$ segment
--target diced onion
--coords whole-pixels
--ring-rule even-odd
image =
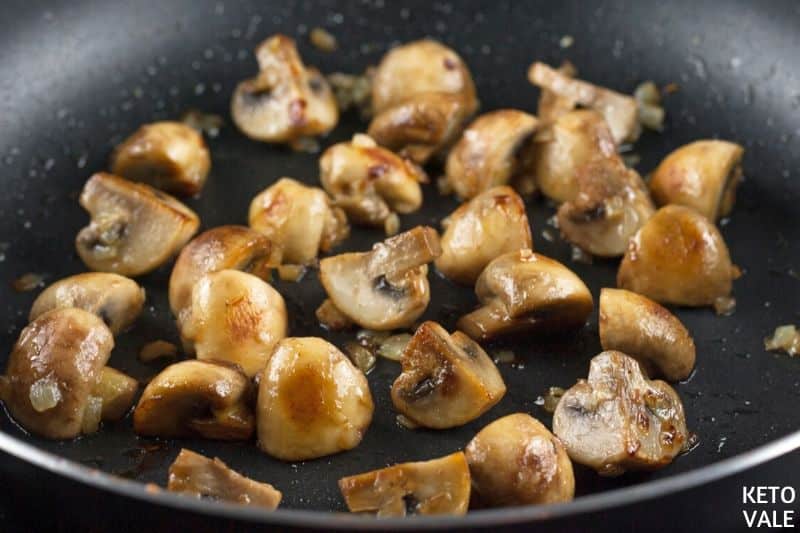
[[[789,355],[794,356],[800,353],[800,333],[794,325],[784,325],[775,329],[774,334],[764,340],[765,349],[771,351],[783,351]]]
[[[635,89],[634,96],[638,102],[657,106],[660,105],[661,98],[659,90],[655,83],[652,81],[646,81],[642,83]]]
[[[378,354],[383,357],[395,361],[400,361],[402,355],[408,343],[411,339],[411,335],[407,334],[398,334],[390,337],[383,342],[378,350]]]
[[[561,398],[565,393],[564,389],[560,387],[549,387],[544,397],[544,401],[543,406],[544,410],[552,414],[555,410]]]
[[[713,304],[716,314],[722,316],[729,316],[733,314],[736,308],[736,302],[735,298],[727,296],[716,298]]]
[[[364,374],[368,374],[373,370],[376,363],[376,357],[368,348],[355,342],[350,342],[345,347],[349,357],[355,366],[361,370]]]
[[[84,412],[81,427],[82,433],[89,434],[96,432],[99,428],[101,419],[103,402],[101,398],[94,396],[88,396],[87,403]]]
[[[293,282],[297,282],[302,279],[306,272],[306,268],[304,265],[288,264],[284,264],[277,267],[278,276],[282,281]]]
[[[323,28],[319,27],[316,27],[311,30],[309,37],[313,46],[322,51],[330,53],[336,50],[338,46],[337,40],[335,36]]]
[[[46,377],[38,380],[31,385],[29,392],[29,398],[32,406],[36,411],[41,413],[53,408],[58,405],[62,398],[61,392],[57,383],[51,377]]]

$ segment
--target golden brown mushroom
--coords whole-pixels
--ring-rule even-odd
[[[663,160],[653,173],[650,183],[650,190],[657,205],[678,204],[694,208],[710,220],[715,221],[730,214],[735,202],[736,189],[742,178],[741,161],[745,150],[739,145],[731,142],[719,140],[699,140],[683,146],[674,151]]]
[[[402,354],[402,372],[394,382],[391,393],[392,401],[396,409],[414,423],[428,428],[443,429],[459,426],[477,418],[501,400],[506,391],[506,386],[494,363],[481,346],[458,330],[451,335],[437,323],[426,320],[416,331]]]
[[[727,246],[716,226],[694,209],[675,205],[669,205],[660,209],[633,237],[620,265],[617,277],[617,287],[642,294],[660,303],[690,306],[711,306],[719,298],[729,297],[732,289],[732,280],[738,276],[738,270],[732,264]]]
[[[253,139],[273,143],[291,142],[300,138],[324,134],[333,129],[338,121],[338,110],[335,98],[326,79],[315,69],[304,65],[297,51],[294,39],[278,34],[266,40],[257,47],[256,54],[260,71],[256,77],[243,81],[236,87],[231,104],[232,117],[237,126],[244,134]]]
[[[145,184],[132,182],[108,173],[96,173],[86,183],[80,197],[80,204],[91,214],[91,223],[80,231],[76,238],[76,249],[83,262],[92,270],[111,272],[127,276],[137,276],[154,270],[170,259],[189,240],[199,227],[199,218],[194,212],[176,199]]]
[[[366,378],[340,350],[321,338],[309,337],[305,338],[287,338],[278,343],[260,379],[257,408],[258,446],[272,456],[287,461],[305,460],[333,454],[356,447],[360,443],[373,416],[373,401]]]
[[[593,307],[592,296],[585,284],[570,270],[561,263],[526,249],[500,255],[486,267],[476,283],[475,292],[482,306],[458,320],[458,328],[477,340],[485,340],[502,335],[526,331],[537,333],[557,333],[580,327],[584,324]]]
[[[381,517],[416,515],[463,515],[467,512],[470,496],[470,471],[463,452],[457,452],[444,457],[427,461],[403,463],[385,468],[343,478],[339,480],[339,487],[350,511],[356,513],[371,513]]]
[[[164,121],[144,125],[119,145],[112,154],[111,169],[114,174],[132,181],[143,182],[162,190],[179,195],[194,195],[200,192],[205,182],[211,166],[210,154],[201,134],[194,129],[180,122]]]

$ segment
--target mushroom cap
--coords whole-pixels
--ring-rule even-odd
[[[470,494],[470,472],[464,453],[460,451],[447,456],[427,461],[402,463],[385,468],[343,478],[338,481],[340,490],[350,511],[356,513],[369,512],[381,517],[416,515],[465,515],[468,509]]]
[[[668,155],[659,165],[653,173],[650,182],[650,190],[657,205],[676,204],[694,208],[712,221],[728,215],[732,209],[735,202],[736,189],[742,177],[741,161],[745,150],[739,144],[720,140],[699,140],[680,147]]]
[[[562,443],[540,422],[526,413],[514,413],[493,421],[478,432],[464,449],[471,473],[473,498],[482,505],[493,507],[567,502],[573,500],[575,484],[572,464]]]
[[[111,162],[111,169],[114,174],[133,181],[143,182],[165,191],[180,195],[194,195],[200,192],[205,182],[211,166],[210,154],[200,133],[184,123],[171,121],[162,121],[143,125],[129,137],[115,148]]]
[[[29,315],[30,322],[51,309],[75,307],[98,315],[115,335],[129,328],[141,313],[145,299],[145,290],[134,281],[126,277],[111,273],[93,273],[78,274],[56,281],[41,292],[32,305]]]
[[[619,268],[617,279],[617,287],[642,294],[660,303],[690,306],[711,306],[717,298],[729,296],[732,288],[732,281],[736,276],[736,269],[732,264],[727,246],[716,226],[694,209],[676,205],[668,205],[658,210],[631,240]]]
[[[133,421],[135,432],[140,435],[173,438],[198,436],[209,439],[230,440],[246,440],[253,434],[254,420],[248,402],[252,392],[250,381],[241,371],[232,366],[205,361],[187,360],[170,365],[152,379],[143,392],[134,412]]]
[[[260,71],[256,77],[241,82],[235,89],[231,104],[231,115],[238,128],[247,136],[256,140],[279,143],[292,141],[299,138],[324,134],[334,128],[338,121],[339,115],[335,97],[326,79],[315,68],[307,68],[302,62],[293,39],[278,33],[260,44],[256,50]]]
[[[486,266],[498,256],[525,248],[532,249],[532,238],[530,226],[526,213],[524,202],[512,188],[507,186],[497,186],[483,192],[468,202],[461,205],[442,222],[446,229],[441,238],[442,253],[435,261],[436,268],[448,278],[458,283],[472,286]]]
[[[599,300],[599,332],[602,348],[606,350],[618,350],[638,360],[641,366],[652,376],[659,374],[671,381],[675,381],[688,378],[695,365],[696,351],[693,339],[679,319],[662,306],[646,297],[623,289],[602,288]]]
[[[283,298],[270,284],[251,274],[235,270],[223,270],[204,275],[194,284],[190,310],[183,324],[182,335],[194,348],[198,359],[225,361],[240,366],[248,377],[253,377],[264,367],[278,341],[286,336],[288,328],[286,307]]]
[[[618,351],[606,351],[592,358],[588,379],[580,381],[566,392],[557,405],[553,418],[553,431],[565,445],[571,460],[594,469],[602,475],[618,475],[627,470],[654,470],[669,464],[687,445],[689,438],[682,402],[676,392],[664,381],[646,379],[636,360]]]
[[[29,432],[52,439],[67,439],[79,436],[82,432],[82,425],[89,399],[114,346],[113,334],[97,315],[77,308],[57,308],[40,315],[23,329],[10,355],[6,369],[7,387],[4,401],[12,417]]]
[[[333,454],[353,448],[359,444],[372,419],[374,406],[366,377],[334,346],[321,338],[308,337],[283,339],[277,345],[260,379],[257,408],[258,446],[270,455],[285,461],[306,460]]]
[[[450,334],[436,322],[427,321],[418,327],[402,354],[402,372],[392,385],[391,396],[395,408],[415,423],[428,428],[443,429],[459,426],[477,418],[501,400],[506,391],[506,387],[496,366],[480,345],[459,331]]]
[[[254,197],[249,207],[249,224],[251,228],[267,236],[274,245],[280,250],[283,263],[305,264],[311,262],[317,257],[319,250],[328,251],[347,236],[349,228],[343,214],[331,206],[331,201],[322,189],[315,187],[308,187],[293,179],[284,177]]]
[[[429,227],[419,226],[374,245],[370,252],[346,253],[320,260],[320,279],[332,303],[349,319],[365,328],[375,330],[389,330],[408,327],[424,312],[430,300],[430,290],[427,275],[427,264],[441,254],[441,249],[436,231]]]
[[[475,119],[464,131],[460,139],[449,153],[446,164],[446,178],[461,199],[469,199],[492,187],[509,183],[519,174],[531,171],[521,167],[520,152],[526,147],[538,125],[538,120],[533,115],[513,109],[502,109],[484,114]]]
[[[167,261],[189,240],[199,227],[199,218],[194,212],[176,199],[145,184],[132,182],[108,173],[96,173],[86,183],[80,197],[80,204],[91,214],[91,223],[80,231],[76,238],[76,250],[83,261],[91,270],[111,272],[128,276],[135,276],[147,273],[157,268]]]

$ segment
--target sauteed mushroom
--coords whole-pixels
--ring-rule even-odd
[[[261,43],[255,51],[260,71],[256,77],[243,81],[236,87],[231,104],[232,117],[237,126],[244,134],[253,139],[268,142],[278,143],[294,141],[299,138],[324,134],[333,129],[338,121],[338,111],[335,98],[326,79],[315,69],[304,65],[297,51],[294,39],[278,34]]]
[[[267,236],[280,252],[283,263],[305,264],[314,260],[320,251],[326,252],[345,238],[350,231],[343,210],[332,206],[328,197],[322,189],[306,186],[292,178],[282,178],[257,195],[251,202],[249,212],[249,226]]]
[[[254,427],[253,415],[247,403],[252,391],[249,379],[236,367],[206,361],[188,360],[170,365],[152,379],[145,389],[134,412],[133,422],[135,432],[140,435],[173,438],[200,436],[207,439],[230,440],[246,440],[252,435]]]
[[[364,328],[375,330],[389,330],[408,327],[425,311],[430,299],[429,284],[427,278],[427,264],[442,254],[436,231],[428,227],[420,226],[390,238],[374,245],[370,252],[348,253],[326,258],[320,261],[320,278],[331,302],[344,315]]]
[[[523,201],[509,186],[498,186],[483,192],[467,203],[461,205],[450,215],[441,222],[445,229],[441,239],[442,254],[435,261],[436,268],[451,280],[467,285],[473,285],[484,268],[495,258],[505,253],[532,247],[532,236]]]
[[[731,142],[718,140],[699,140],[683,146],[674,151],[663,160],[653,173],[650,183],[650,189],[654,199],[659,205],[674,204],[684,205],[696,209],[710,220],[715,221],[730,214],[735,202],[736,189],[742,178],[741,161],[745,150],[739,145]]]
[[[564,444],[572,460],[594,469],[601,475],[612,476],[621,474],[627,470],[654,470],[669,464],[688,445],[689,437],[682,403],[676,392],[664,381],[646,379],[636,360],[620,352],[606,350],[592,359],[587,380],[581,380],[566,392],[557,405],[553,419],[553,431]]]
[[[440,514],[463,515],[467,512],[470,496],[470,472],[463,452],[457,452],[447,456],[427,461],[403,463],[385,468],[343,478],[339,480],[339,487],[350,511],[356,513],[372,513],[380,517],[415,515],[436,515]]]
[[[499,185],[513,184],[522,180],[532,181],[532,168],[522,152],[526,150],[538,123],[536,117],[527,113],[512,109],[503,109],[481,115],[469,125],[448,155],[446,166],[446,178],[460,198],[469,199],[490,188]]]
[[[553,122],[560,116],[571,111],[575,108],[575,102],[567,96],[563,96],[544,87],[540,87],[540,95],[537,107],[537,114],[539,119],[544,122],[549,123]],[[566,60],[557,70],[561,74],[570,78],[574,78],[577,74],[577,70],[573,64]]]
[[[606,350],[618,350],[638,360],[643,369],[651,376],[659,374],[672,382],[688,378],[695,364],[696,352],[693,339],[679,319],[659,304],[641,295],[621,289],[603,288],[600,293],[599,306],[599,331],[602,348]]]
[[[572,464],[561,441],[536,419],[525,413],[514,413],[496,420],[483,428],[467,445],[465,452],[471,474],[473,499],[483,506],[497,507],[565,502],[573,499],[575,485]]]
[[[321,338],[308,337],[304,338],[287,338],[278,343],[260,379],[257,410],[258,436],[259,447],[269,454],[285,461],[307,460],[348,450],[358,445],[371,421],[373,412],[373,401],[366,378],[340,350]]]
[[[584,324],[593,307],[591,294],[585,284],[571,271],[561,263],[526,249],[503,254],[492,261],[483,272],[476,283],[475,292],[482,306],[459,319],[457,327],[474,339],[483,340],[501,335],[525,331],[551,333],[577,328]]]
[[[133,181],[143,182],[157,188],[179,195],[194,195],[200,192],[205,182],[211,166],[210,155],[201,134],[194,129],[181,122],[163,121],[144,125],[117,147],[112,155],[111,168],[114,174]]]
[[[501,400],[507,390],[501,376],[493,362],[480,345],[459,331],[450,334],[436,322],[426,321],[418,328],[402,354],[402,372],[394,382],[391,393],[393,403],[396,409],[413,422],[422,426],[437,429],[444,429],[462,425],[480,416]]]
[[[145,291],[135,281],[120,275],[109,273],[82,273],[59,280],[47,287],[35,300],[29,314],[29,321],[32,321],[51,309],[75,307],[95,314],[101,318],[115,335],[129,328],[141,313],[145,299]]]
[[[617,280],[618,287],[642,294],[661,303],[690,306],[711,306],[718,298],[729,297],[732,287],[732,280],[738,276],[738,270],[731,263],[728,249],[718,229],[701,214],[690,208],[674,205],[669,205],[660,209],[632,238],[618,271]]]
[[[194,212],[176,199],[145,184],[132,182],[108,173],[96,173],[86,183],[80,197],[80,204],[91,214],[91,223],[80,231],[76,238],[76,249],[83,262],[92,270],[111,272],[127,276],[137,276],[156,269],[174,255],[191,237],[199,228],[199,218]]]
[[[21,333],[10,355],[6,371],[6,384],[3,400],[14,419],[28,431],[52,439],[66,439],[97,431],[100,420],[115,420],[123,417],[132,404],[137,385],[135,380],[105,366],[114,345],[112,333],[100,318],[90,312],[76,308],[57,308],[38,316]]]
[[[274,347],[287,333],[287,314],[283,298],[271,285],[254,275],[235,270],[223,270],[202,276],[195,284],[192,293],[191,307],[182,328],[182,335],[193,347],[199,360],[219,360],[238,365],[248,377],[254,377],[265,365]]]

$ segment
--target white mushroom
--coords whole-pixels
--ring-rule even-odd
[[[540,95],[537,107],[537,115],[540,120],[547,123],[555,121],[558,117],[575,109],[576,104],[571,98],[552,91],[544,87],[540,87]],[[557,70],[561,75],[573,78],[577,75],[577,70],[573,64],[566,60]]]

